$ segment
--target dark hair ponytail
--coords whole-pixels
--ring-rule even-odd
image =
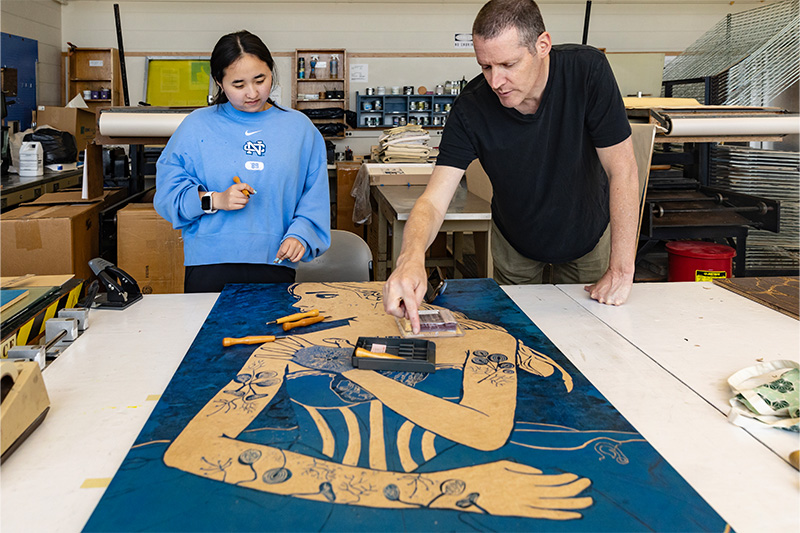
[[[236,32],[228,34],[219,39],[212,52],[210,60],[211,75],[213,80],[221,85],[225,70],[242,56],[249,53],[266,63],[272,75],[274,85],[276,77],[274,60],[268,48],[259,37],[245,30]],[[212,104],[223,104],[228,102],[228,98],[218,85],[216,94],[213,100]],[[269,97],[267,103],[279,108]]]

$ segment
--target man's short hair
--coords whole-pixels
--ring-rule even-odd
[[[546,31],[543,19],[537,4],[532,0],[491,0],[482,7],[475,19],[472,30],[474,36],[478,36],[485,39],[491,39],[498,36],[509,28],[517,28],[520,44],[533,50],[538,37]]]

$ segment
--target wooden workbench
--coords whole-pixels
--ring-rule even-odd
[[[372,196],[378,207],[378,256],[375,262],[375,275],[377,280],[385,280],[388,273],[394,270],[402,245],[404,229],[414,204],[424,191],[426,186],[387,185],[387,186],[370,186]],[[439,232],[453,232],[454,236],[453,255],[458,277],[458,264],[462,262],[463,252],[462,240],[464,232],[472,232],[475,239],[484,241],[483,247],[476,247],[486,251],[485,256],[477,258],[480,272],[491,278],[493,274],[493,264],[491,254],[491,204],[462,187],[458,187],[445,215]],[[425,263],[429,266],[436,266],[437,262],[429,260]],[[389,236],[389,227],[392,231]]]
[[[42,176],[36,177],[21,177],[16,174],[10,174],[2,177],[2,185],[0,192],[1,209],[5,210],[16,206],[22,203],[32,201],[45,193],[54,192],[79,185],[82,181],[83,169],[66,170],[57,172],[46,170]]]

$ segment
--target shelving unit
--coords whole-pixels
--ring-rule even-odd
[[[346,125],[345,111],[349,108],[348,103],[349,98],[347,53],[345,49],[296,49],[294,55],[292,91],[292,107],[301,111],[313,109],[336,108],[342,110],[342,117],[333,119],[321,118],[311,118],[315,124],[336,123]],[[331,58],[334,54],[338,57],[338,75],[334,78],[330,77]],[[311,57],[318,57],[318,62],[314,74],[311,78]],[[298,68],[301,57],[304,61],[305,69],[302,79]],[[323,135],[327,138],[344,138],[344,128],[339,135]],[[341,94],[341,98],[329,98],[334,91]],[[323,62],[325,67],[319,67]]]
[[[435,94],[415,95],[363,95],[356,92],[356,104],[357,122],[359,128],[379,128],[392,127],[415,123],[423,126],[432,128],[441,127],[445,124],[451,107],[457,95],[439,95]]]
[[[122,105],[122,87],[118,51],[114,48],[76,48],[69,54],[67,64],[68,71],[67,76],[68,84],[65,97],[68,101],[87,90],[92,91],[100,91],[104,89],[109,91],[108,98],[84,98],[90,110],[95,112],[97,108]]]

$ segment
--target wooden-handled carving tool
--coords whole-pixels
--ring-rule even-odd
[[[355,356],[360,357],[382,358],[399,359],[403,360],[407,358],[386,353],[378,353],[369,351],[359,347],[355,349]]]
[[[277,339],[287,338],[284,336],[264,335],[262,336],[250,336],[239,338],[235,338],[227,337],[223,338],[223,346],[227,347],[229,346],[243,344],[247,345],[256,344],[260,344],[274,341]]]
[[[275,324],[283,324],[283,323],[296,321],[305,318],[315,317],[319,316],[319,310],[315,309],[307,312],[297,313],[291,315],[285,316],[276,320],[267,322],[266,325]]]
[[[324,320],[330,317],[322,316],[315,316],[308,318],[304,318],[298,321],[284,322],[282,326],[284,331],[288,331],[296,327],[301,327],[310,325],[315,324]]]

